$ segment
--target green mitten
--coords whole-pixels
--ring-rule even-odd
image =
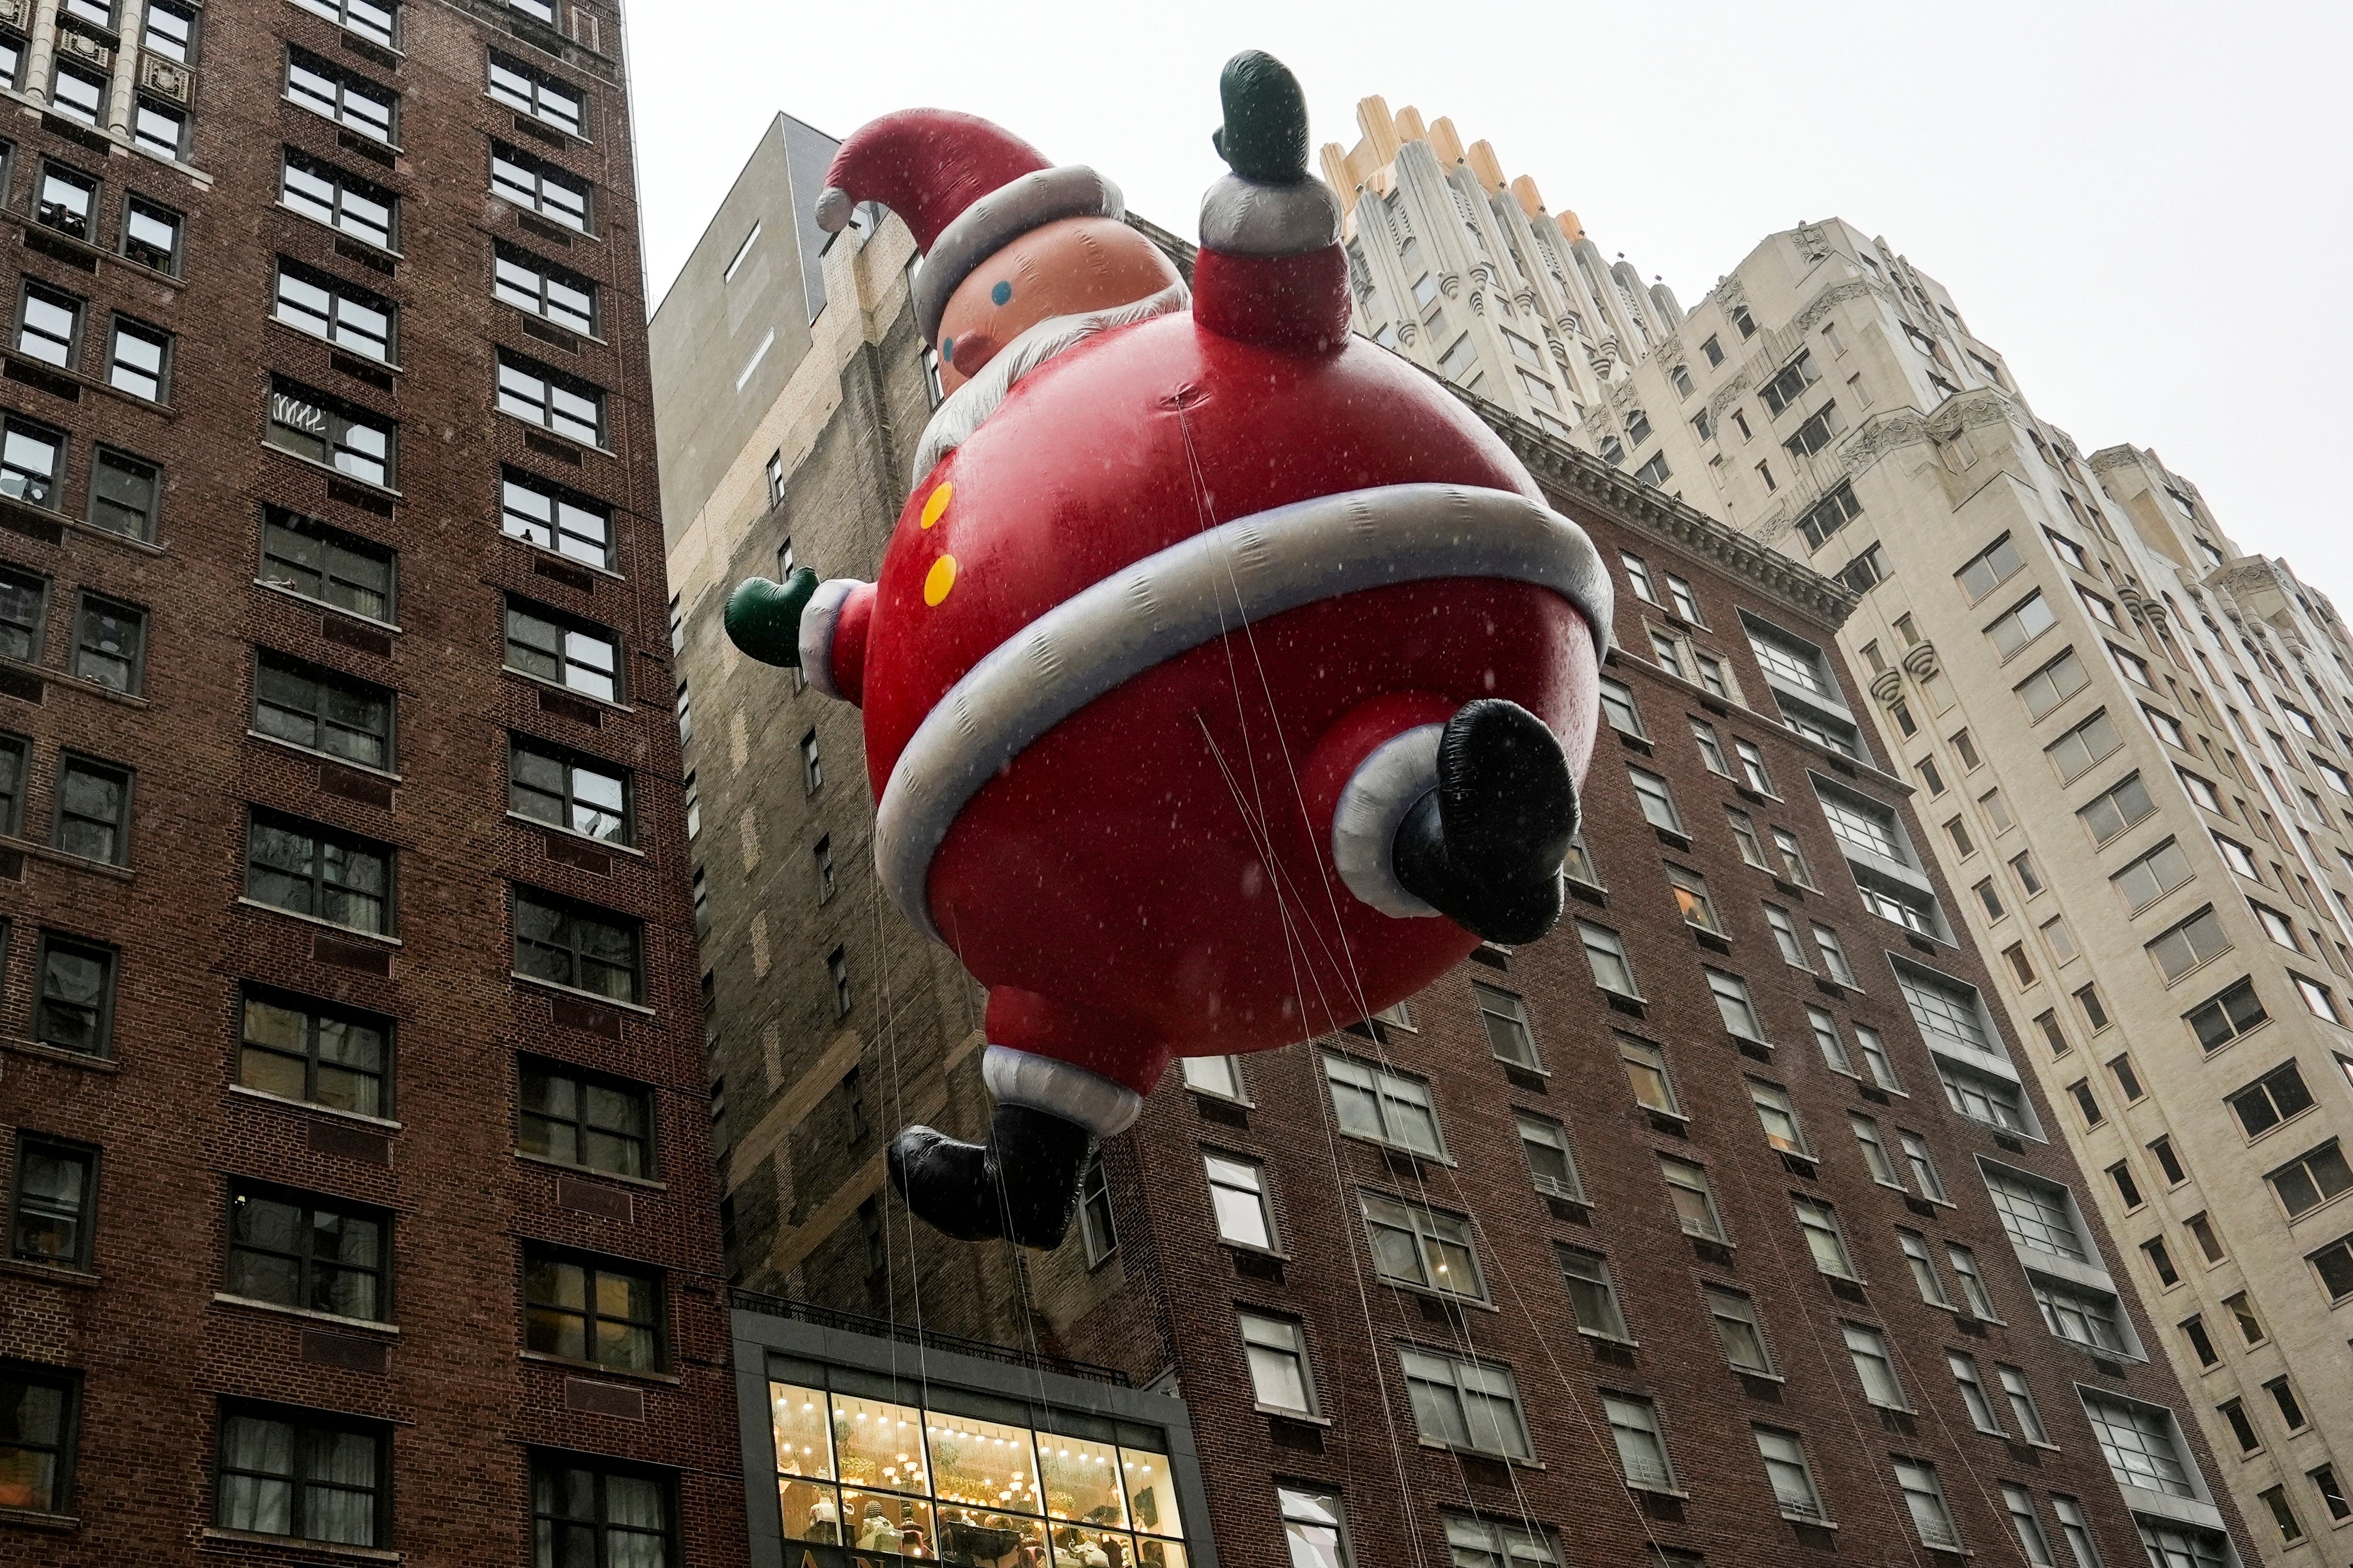
[[[1263,184],[1292,184],[1306,176],[1308,166],[1309,130],[1304,95],[1296,79],[1281,62],[1261,51],[1246,50],[1227,62],[1219,80],[1225,124],[1212,137],[1214,148],[1238,176]]]
[[[800,663],[798,639],[801,616],[819,584],[816,573],[807,567],[795,569],[783,583],[758,577],[746,579],[732,593],[723,611],[723,628],[737,648],[752,658],[780,667],[797,668]]]

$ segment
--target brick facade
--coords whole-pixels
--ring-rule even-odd
[[[0,1508],[0,1562],[56,1566],[321,1555],[224,1522],[215,1502],[221,1401],[244,1399],[375,1423],[388,1453],[373,1560],[513,1563],[532,1561],[531,1456],[564,1452],[649,1466],[686,1561],[740,1559],[736,1455],[671,695],[628,110],[615,13],[562,4],[562,32],[491,0],[401,5],[396,52],[289,0],[212,0],[203,12],[184,163],[40,116],[37,94],[16,94],[5,233],[15,270],[88,300],[79,377],[11,358],[0,408],[65,432],[70,455],[54,512],[0,500],[0,563],[50,579],[47,638],[32,658],[0,668],[0,728],[29,741],[31,784],[0,900],[11,927],[0,1005],[0,1163],[31,1133],[95,1147],[100,1168],[87,1268],[0,1258],[0,1360],[76,1373],[79,1420],[72,1491],[45,1509]],[[259,1183],[371,1210],[388,1223],[381,1324],[225,1299],[230,1184]],[[239,994],[251,984],[385,1016],[394,1027],[379,1117],[258,1093],[239,1081]],[[525,1352],[522,1248],[532,1243],[631,1263],[658,1281],[665,1350],[646,1373]],[[243,897],[249,806],[392,847],[388,936],[343,931]],[[651,1112],[652,1179],[632,1180],[518,1153],[518,1052],[644,1085]],[[374,771],[251,734],[258,648],[394,691],[394,754]],[[512,977],[512,888],[546,890],[642,922],[642,976],[633,1005]],[[286,507],[397,555],[397,605],[374,618],[256,582],[264,505]],[[630,776],[635,848],[543,827],[508,810],[508,734],[549,742]],[[262,444],[273,374],[397,423],[398,468],[378,487]],[[118,955],[111,1041],[95,1055],[35,1043],[35,951],[50,929],[107,943]],[[596,701],[501,668],[507,594],[617,634],[620,700]],[[390,367],[270,319],[276,257],[395,301],[399,331]],[[101,868],[49,848],[61,749],[137,768],[125,865]],[[612,510],[608,572],[501,535],[502,465]],[[395,251],[353,239],[280,204],[281,145],[397,196]],[[71,675],[73,596],[83,586],[147,609],[144,688],[132,698]],[[602,440],[570,441],[492,409],[499,349],[604,390]],[[492,298],[493,244],[514,247],[596,283],[598,331],[568,332]],[[152,545],[85,525],[93,447],[101,442],[161,466],[164,489]],[[399,95],[396,153],[286,97],[289,51]],[[494,141],[594,187],[586,234],[522,213],[491,193]],[[103,321],[118,309],[175,334],[164,405],[105,389]],[[585,138],[550,130],[485,94],[491,52],[587,100]],[[52,238],[32,220],[41,160],[51,156],[102,181],[89,247]],[[127,192],[186,215],[178,279],[115,256]],[[24,80],[43,89],[48,6]]]

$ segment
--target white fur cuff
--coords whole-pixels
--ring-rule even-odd
[[[991,1044],[985,1049],[982,1066],[983,1081],[997,1104],[1023,1106],[1055,1115],[1089,1130],[1098,1140],[1110,1138],[1126,1130],[1139,1116],[1144,1100],[1132,1089],[1084,1068],[1051,1058]]]
[[[798,651],[801,668],[810,685],[825,696],[839,700],[842,695],[834,679],[831,657],[832,645],[841,606],[855,589],[865,584],[857,580],[833,579],[822,582],[804,609],[798,626]]]
[[[1342,216],[1338,201],[1328,186],[1312,176],[1284,184],[1261,184],[1229,173],[1213,183],[1204,195],[1199,220],[1200,242],[1205,248],[1237,256],[1276,257],[1306,254],[1339,243]]]
[[[1411,808],[1438,784],[1437,761],[1443,726],[1431,722],[1403,732],[1375,749],[1357,767],[1343,788],[1334,812],[1333,851],[1335,866],[1347,888],[1362,901],[1383,913],[1400,918],[1434,916],[1440,911],[1405,889],[1394,874],[1393,849],[1396,836]]]

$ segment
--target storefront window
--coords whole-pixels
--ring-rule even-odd
[[[784,1536],[793,1543],[842,1548],[842,1555],[817,1554],[818,1568],[847,1568],[854,1553],[890,1553],[905,1560],[1003,1568],[1188,1568],[1172,1468],[1166,1454],[776,1381],[769,1387]]]

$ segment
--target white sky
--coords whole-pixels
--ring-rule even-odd
[[[2242,548],[2286,557],[2353,616],[2353,528],[2335,473],[2353,405],[2344,310],[2353,247],[2353,6],[2337,0],[2086,5],[2080,0],[1980,0],[1935,6],[1886,0],[1686,0],[1673,6],[1457,0],[1165,5],[937,4],[925,0],[638,0],[628,23],[648,274],[658,300],[774,112],[786,110],[838,138],[885,110],[932,104],[993,118],[1059,161],[1092,163],[1123,185],[1132,210],[1190,237],[1200,191],[1222,168],[1209,147],[1219,66],[1240,47],[1266,48],[1292,66],[1308,89],[1314,142],[1355,142],[1355,102],[1374,93],[1494,143],[1508,175],[1532,174],[1551,208],[1577,211],[1594,241],[1695,301],[1767,233],[1835,214],[1876,235],[1948,287],[1977,332],[2003,352],[2032,405],[2089,450],[2128,440],[2196,482]]]

